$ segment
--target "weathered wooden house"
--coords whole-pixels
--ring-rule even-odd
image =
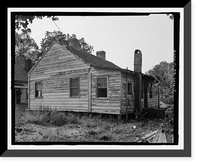
[[[29,92],[28,109],[35,110],[45,108],[49,108],[50,110],[82,112],[94,113],[113,114],[120,115],[133,113],[140,110],[144,107],[157,107],[158,105],[156,96],[152,96],[151,89],[152,83],[154,82],[154,78],[150,76],[141,73],[141,51],[137,50],[135,52],[135,71],[124,69],[121,68],[111,62],[106,60],[106,55],[105,51],[97,51],[96,56],[80,50],[80,46],[77,40],[73,40],[70,47],[67,48],[55,42],[41,58],[37,64],[35,64],[28,74],[28,90]]]

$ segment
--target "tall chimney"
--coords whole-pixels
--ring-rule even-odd
[[[96,56],[104,60],[106,60],[106,52],[102,50],[101,51],[97,51],[96,54]]]
[[[138,72],[142,72],[142,54],[140,50],[138,49],[136,49],[134,53],[134,71]]]

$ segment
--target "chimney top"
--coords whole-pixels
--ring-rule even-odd
[[[99,51],[97,51],[96,54],[96,56],[104,60],[106,60],[106,52],[103,50]]]
[[[139,72],[143,71],[142,70],[142,52],[138,49],[137,48],[134,52],[134,71]]]

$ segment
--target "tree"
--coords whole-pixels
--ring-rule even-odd
[[[161,101],[168,103],[173,103],[174,85],[174,73],[175,75],[174,68],[174,62],[169,63],[165,61],[163,61],[156,65],[152,69],[145,73],[154,77],[157,83],[158,85],[159,83],[160,91]],[[153,93],[157,94],[157,85],[153,87]]]
[[[41,19],[45,17],[46,16],[32,15],[15,15],[15,57],[20,56],[25,56],[28,60],[28,58],[32,60],[33,63],[35,63],[41,55],[41,51],[38,48],[38,46],[34,40],[30,37],[31,29],[29,28],[28,27],[29,24],[33,22],[34,19]],[[54,21],[58,20],[58,17],[52,16],[47,16],[47,18],[51,18]]]
[[[32,30],[29,28],[27,28],[30,23],[32,23],[35,18],[41,19],[45,17],[46,16],[38,15],[28,15],[30,16],[26,15],[15,15],[15,30],[26,29],[28,29],[30,31]],[[54,22],[55,21],[59,20],[58,17],[52,16],[47,16],[47,18],[51,18]]]
[[[19,33],[15,32],[15,57],[20,56],[22,55],[30,58],[30,57],[34,51],[38,50],[38,46],[34,40],[34,39],[31,38],[28,30],[22,30],[22,33]]]
[[[69,45],[69,40],[73,38],[77,38],[75,34],[69,35],[68,33],[67,35],[60,31],[56,31],[50,32],[46,31],[45,36],[42,40],[41,43],[41,49],[38,49],[38,47],[34,40],[30,36],[31,30],[32,29],[28,28],[28,25],[33,22],[34,19],[41,19],[45,17],[46,16],[33,15],[29,16],[25,15],[16,15],[15,18],[15,56],[20,56],[22,55],[26,57],[31,59],[33,63],[36,63],[40,58],[43,54],[52,44],[55,41],[59,42],[61,45],[65,45],[67,48]],[[89,45],[84,39],[84,38],[79,39],[79,40],[81,47],[82,50],[91,54],[93,50],[93,46]],[[52,16],[47,16],[47,18],[51,18],[53,22],[54,21],[59,20],[58,17]],[[18,32],[21,31],[20,33]]]
[[[73,34],[70,36],[68,33],[67,35],[60,31],[54,31],[52,32],[46,31],[45,36],[42,40],[40,46],[41,44],[41,52],[43,53],[51,46],[54,41],[56,41],[62,45],[65,45],[67,48],[69,45],[70,38],[71,39],[76,38],[76,36],[77,35]],[[85,42],[84,38],[80,38],[82,39],[79,39],[79,44],[80,42],[81,48],[82,50],[88,53],[92,53],[93,49],[93,46],[92,46]]]

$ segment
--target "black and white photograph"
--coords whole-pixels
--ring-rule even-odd
[[[10,17],[10,41],[11,55],[9,59],[11,74],[11,109],[9,113],[11,122],[9,135],[11,147],[19,149],[59,149],[65,150],[90,149],[125,149],[133,150],[142,148],[162,150],[179,147],[183,147],[183,122],[183,55],[182,29],[183,14],[177,10],[165,10],[161,11],[155,10],[109,10],[87,10],[57,9],[42,10],[36,11],[24,8],[10,11]]]

